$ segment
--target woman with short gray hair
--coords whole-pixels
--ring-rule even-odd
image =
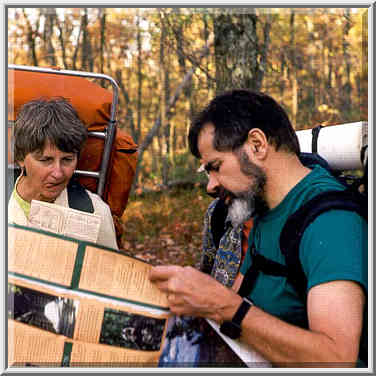
[[[76,168],[80,152],[87,138],[87,129],[81,121],[76,111],[66,99],[60,97],[48,99],[42,98],[28,102],[21,109],[17,117],[14,127],[14,150],[15,160],[21,168],[21,173],[15,184],[8,206],[8,222],[27,226],[32,199],[53,203],[60,206],[77,208],[72,203],[81,201],[81,197],[87,197],[89,210],[77,209],[91,212],[101,217],[101,221],[97,243],[111,248],[118,249],[113,221],[110,209],[106,203],[97,195],[84,189],[72,177]]]

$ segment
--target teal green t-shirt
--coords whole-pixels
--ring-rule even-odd
[[[344,210],[332,210],[322,214],[309,225],[304,233],[300,246],[300,260],[308,281],[307,289],[324,282],[336,280],[350,280],[358,282],[367,294],[367,255],[368,251],[367,232],[367,222],[356,213]],[[322,167],[317,166],[292,189],[279,205],[271,210],[263,216],[255,219],[254,225],[249,237],[249,244],[254,243],[256,251],[260,253],[267,258],[282,264],[286,263],[279,246],[279,239],[281,231],[288,217],[307,201],[323,191],[332,190],[344,190],[343,186]],[[287,282],[285,277],[273,276],[260,273],[249,296],[255,305],[289,323],[303,327],[307,327],[307,317],[304,304],[300,299],[293,287]],[[250,251],[248,250],[240,271],[244,275],[252,263]]]

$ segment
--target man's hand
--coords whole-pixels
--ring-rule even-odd
[[[150,281],[156,284],[159,289],[167,294],[170,310],[177,315],[186,315],[209,318],[214,320],[219,323],[231,319],[242,301],[241,297],[232,290],[224,286],[208,275],[197,270],[191,267],[172,266],[159,266],[153,267],[150,273]]]

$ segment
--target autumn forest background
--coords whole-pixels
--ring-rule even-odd
[[[199,164],[189,153],[186,136],[192,117],[216,94],[231,88],[246,88],[263,91],[272,96],[285,108],[296,130],[307,129],[319,124],[328,125],[368,120],[367,9],[341,8],[148,8],[32,8],[8,7],[8,63],[35,66],[57,66],[64,69],[103,73],[115,78],[120,88],[119,106],[117,116],[118,126],[131,135],[139,147],[139,163],[131,197],[123,217],[125,232],[122,246],[124,250],[155,264],[170,262],[193,266],[199,261],[203,215],[211,199],[204,191],[205,177],[195,172]]]

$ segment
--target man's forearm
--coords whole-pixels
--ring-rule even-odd
[[[240,340],[248,344],[272,363],[277,366],[282,367],[351,367],[356,365],[347,360],[346,365],[342,358],[334,341],[324,334],[312,332],[287,323],[267,313],[254,305],[244,319],[242,325],[242,335]]]

